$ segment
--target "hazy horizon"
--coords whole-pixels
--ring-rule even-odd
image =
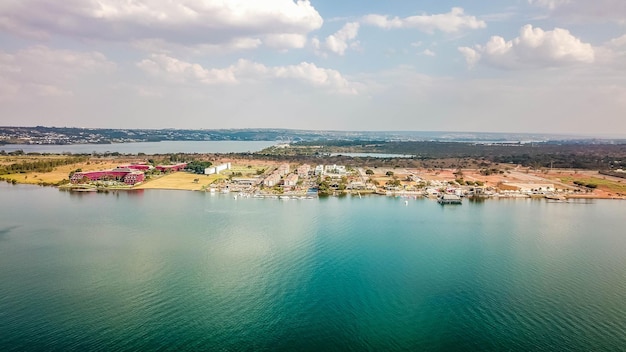
[[[399,130],[338,130],[316,129],[303,129],[272,127],[220,128],[203,128],[197,129],[175,128],[168,127],[164,128],[119,128],[97,127],[61,126],[49,126],[40,125],[36,126],[0,126],[0,128],[35,128],[40,127],[44,128],[73,129],[102,130],[128,130],[159,131],[163,130],[180,131],[186,130],[193,131],[286,131],[308,133],[333,133],[337,134],[348,133],[358,133],[372,135],[380,134],[380,136],[398,134],[416,137],[420,135],[431,135],[440,139],[445,138],[447,134],[450,139],[457,139],[465,137],[469,139],[481,139],[478,137],[486,138],[490,135],[502,137],[507,136],[513,140],[516,137],[550,137],[554,140],[570,138],[575,139],[601,139],[605,140],[616,139],[626,139],[626,134],[610,133],[560,133],[538,132],[517,132],[495,131],[455,131]]]
[[[191,1],[137,0],[133,2],[106,0],[96,2],[37,0],[0,3],[0,126],[66,126],[87,128],[194,129],[282,128],[305,130],[368,131],[449,131],[463,133],[531,133],[615,137],[615,131],[626,131],[626,24],[626,3],[619,0],[522,0],[467,2],[456,1],[424,2],[403,1],[350,4],[325,0]]]

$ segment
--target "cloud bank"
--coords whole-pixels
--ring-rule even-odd
[[[186,62],[163,54],[153,54],[149,59],[145,59],[137,63],[138,67],[145,72],[154,77],[175,83],[198,83],[210,85],[224,84],[231,85],[239,84],[243,82],[256,82],[266,80],[292,80],[302,82],[315,87],[325,88],[331,92],[350,95],[357,94],[356,86],[341,75],[338,71],[319,67],[313,63],[303,62],[296,65],[276,66],[272,67],[248,60],[240,59],[234,64],[222,69],[208,69],[199,64]]]
[[[188,45],[211,44],[228,45],[234,42],[263,43],[270,47],[289,48],[302,48],[306,42],[306,36],[312,31],[319,29],[323,23],[323,19],[308,0],[277,0],[259,1],[237,0],[181,0],[177,1],[161,0],[103,0],[95,1],[73,0],[22,0],[18,1],[5,1],[0,4],[0,30],[38,39],[44,39],[55,36],[96,39],[115,41],[137,41],[158,39],[164,42]]]
[[[69,86],[74,82],[91,74],[110,73],[116,69],[116,64],[108,60],[102,53],[94,51],[87,52],[53,49],[39,45],[26,48],[13,53],[0,52],[0,101],[33,95],[40,97],[53,97],[72,96],[74,93]]]
[[[549,31],[545,31],[539,27],[534,28],[529,24],[521,28],[519,36],[507,42],[502,36],[494,36],[484,45],[478,45],[474,48],[466,47],[457,48],[465,58],[470,67],[482,60],[489,65],[501,68],[513,69],[562,66],[583,63],[593,63],[595,59],[595,52],[591,44],[582,42],[579,38],[575,37],[567,30],[559,28]]]
[[[477,29],[486,27],[486,23],[473,16],[464,15],[464,9],[459,7],[454,7],[449,13],[429,15],[419,15],[406,17],[402,18],[398,17],[390,17],[385,15],[373,14],[368,15],[363,18],[363,23],[385,29],[412,28],[428,33],[432,33],[439,31],[448,33],[457,32],[463,29]]]

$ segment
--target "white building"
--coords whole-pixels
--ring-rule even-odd
[[[306,164],[303,164],[298,167],[296,171],[297,173],[300,177],[307,177],[311,169],[310,165]]]
[[[208,175],[215,174],[219,174],[220,171],[229,170],[231,169],[231,163],[229,162],[224,164],[223,164],[213,167],[205,168],[204,173],[204,174]]]
[[[296,186],[299,178],[300,177],[296,174],[290,174],[284,178],[284,186],[287,187],[292,187]]]
[[[290,170],[290,168],[289,164],[282,164],[278,167],[277,171],[281,176],[289,174]]]
[[[326,165],[324,168],[324,173],[327,174],[337,174],[341,175],[346,174],[346,167],[343,165],[338,165],[332,164],[334,165]]]
[[[267,187],[272,187],[278,185],[281,179],[281,178],[280,174],[276,173],[272,173],[272,174],[265,178],[263,182],[263,185]]]

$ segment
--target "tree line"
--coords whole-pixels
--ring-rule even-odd
[[[39,172],[51,172],[55,167],[79,163],[87,161],[88,157],[73,157],[54,159],[50,159],[34,161],[27,161],[0,166],[0,174],[12,174],[16,173]]]

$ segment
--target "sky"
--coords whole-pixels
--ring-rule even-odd
[[[277,128],[327,130],[388,130],[561,133],[595,135],[626,135],[626,0],[475,0],[437,1],[309,0],[1,0],[0,5],[0,125],[117,128],[179,128],[202,129],[241,128]]]

